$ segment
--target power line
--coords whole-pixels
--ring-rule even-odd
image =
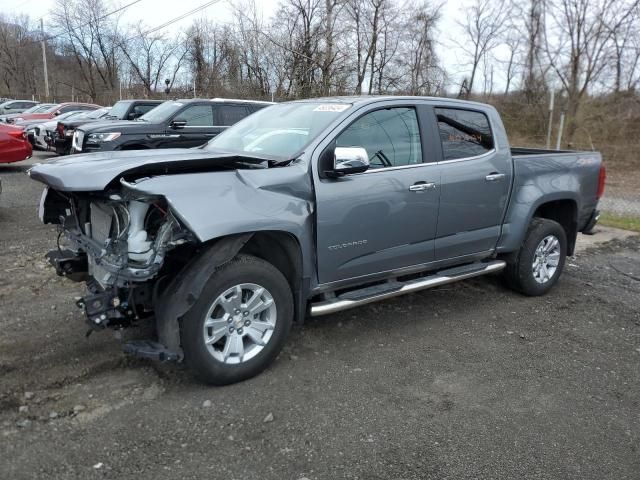
[[[182,14],[160,25],[130,37],[126,38],[123,42],[126,42],[130,40],[150,34],[167,27],[187,17],[207,8],[212,5],[220,2],[222,0],[212,0],[188,12]]]
[[[130,3],[116,9],[97,18],[93,19],[88,22],[84,24],[74,28],[75,29],[79,29],[83,28],[110,16],[120,12],[136,4],[141,2],[143,0],[135,0]],[[67,34],[67,32],[63,32],[53,36],[49,36],[44,40],[52,40],[59,37],[63,36]]]

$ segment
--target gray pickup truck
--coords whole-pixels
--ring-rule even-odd
[[[227,384],[257,375],[277,356],[294,321],[301,322],[308,315],[324,315],[459,280],[501,271],[508,286],[526,295],[543,295],[558,281],[567,255],[572,255],[578,232],[590,230],[598,219],[597,203],[603,192],[604,174],[600,153],[510,148],[500,117],[494,108],[483,104],[439,98],[407,97],[341,97],[298,101],[273,105],[245,118],[201,148],[110,152],[73,156],[33,167],[29,176],[47,185],[40,202],[41,221],[58,225],[65,243],[47,255],[59,274],[87,284],[88,294],[78,301],[92,330],[125,328],[144,320],[156,322],[157,340],[126,342],[124,351],[163,360],[183,360],[201,379],[212,384]]]

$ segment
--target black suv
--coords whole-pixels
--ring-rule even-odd
[[[90,115],[86,117],[78,119],[72,119],[58,122],[56,129],[57,135],[55,142],[56,153],[60,155],[65,155],[70,153],[72,144],[72,139],[75,129],[80,126],[101,121],[124,120],[134,120],[147,113],[164,102],[161,100],[122,100],[115,103],[104,116],[91,118]]]
[[[270,102],[224,99],[185,99],[165,102],[134,121],[114,122],[96,122],[76,129],[73,136],[72,153],[89,153],[99,151],[145,149],[156,148],[188,148],[202,145],[228,127],[254,112],[271,104]]]

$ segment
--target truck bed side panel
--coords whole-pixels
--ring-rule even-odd
[[[577,208],[577,224],[579,232],[585,226],[598,201],[596,196],[599,171],[601,163],[601,155],[596,152],[575,152],[567,153],[514,156],[514,183],[509,206],[506,214],[501,237],[497,249],[499,253],[516,251],[522,243],[531,220],[538,208],[545,203],[562,200],[572,200]]]

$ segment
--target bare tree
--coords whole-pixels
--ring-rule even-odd
[[[549,2],[546,16],[552,27],[545,35],[545,50],[550,64],[560,81],[567,95],[567,119],[566,140],[568,144],[572,144],[577,127],[576,118],[580,107],[589,89],[600,76],[609,63],[611,52],[611,40],[638,7],[639,0],[558,0]]]
[[[369,93],[371,93],[375,58],[377,53],[377,48],[378,38],[380,34],[381,20],[385,0],[349,0],[346,5],[346,10],[349,15],[352,26],[352,35],[355,41],[356,71],[356,79],[355,94],[361,94],[364,81],[367,77],[367,70],[369,70]]]
[[[618,29],[613,29],[611,33],[613,49],[612,60],[614,71],[614,92],[618,93],[623,90],[633,90],[639,81],[637,71],[640,66],[640,7],[636,7],[620,25]]]
[[[61,48],[66,53],[74,57],[83,82],[77,86],[78,90],[85,92],[94,100],[100,95],[114,93],[118,85],[118,69],[119,65],[118,50],[118,40],[119,34],[117,18],[110,15],[103,0],[57,0],[55,7],[51,13],[52,23],[62,42]]]
[[[169,40],[161,33],[155,33],[147,34],[142,22],[132,29],[136,32],[133,36],[119,41],[118,45],[123,54],[136,81],[140,82],[144,88],[146,96],[151,96],[157,91],[159,86],[165,77],[170,77],[170,87],[178,72],[181,67],[187,51],[181,38]]]
[[[38,83],[43,77],[42,73],[34,68],[38,61],[40,52],[39,45],[31,34],[32,29],[29,18],[25,16],[10,17],[0,16],[0,81],[8,91],[16,91],[24,95],[37,94]]]
[[[480,63],[490,55],[492,51],[500,42],[501,35],[505,29],[508,12],[507,6],[504,0],[475,0],[473,4],[467,9],[465,19],[458,24],[463,28],[465,35],[464,42],[456,42],[459,47],[468,57],[471,70],[467,85],[467,98],[472,91]]]
[[[439,7],[432,9],[426,2],[419,5],[413,5],[412,15],[406,17],[402,29],[405,33],[405,41],[402,46],[408,57],[405,66],[409,80],[407,87],[407,93],[414,95],[432,95],[440,92],[444,83],[444,76],[442,71],[439,67],[435,50],[434,33],[436,24],[439,19]]]

